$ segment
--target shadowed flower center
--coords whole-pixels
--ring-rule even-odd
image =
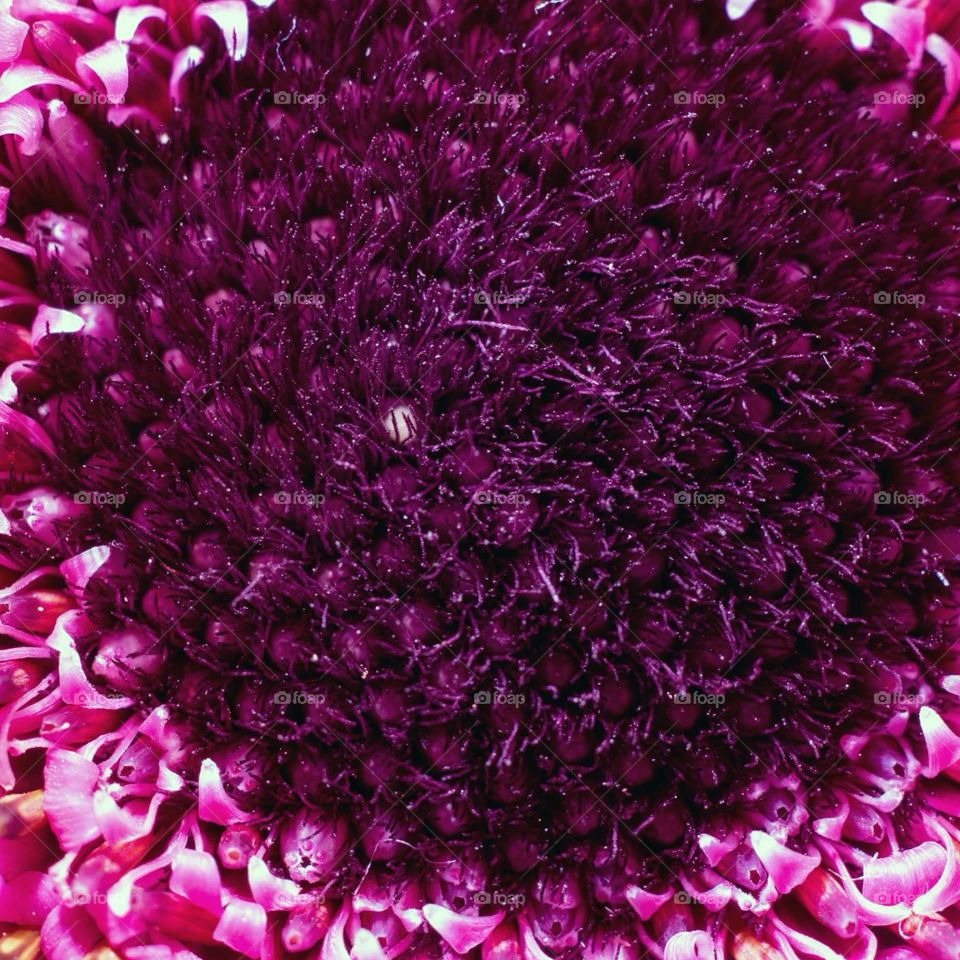
[[[520,42],[536,26],[511,13],[499,28],[449,21],[442,34],[395,10],[338,57],[323,18],[265,42],[245,64],[203,68],[191,103],[157,144],[104,130],[109,191],[90,200],[90,280],[64,256],[42,278],[67,309],[85,303],[97,329],[82,342],[52,342],[39,367],[56,387],[36,413],[57,446],[56,480],[95,507],[96,523],[68,534],[77,552],[108,541],[120,548],[83,597],[99,632],[83,652],[105,686],[173,707],[187,743],[182,772],[195,777],[200,755],[213,755],[240,805],[284,817],[285,866],[296,881],[356,878],[370,859],[402,865],[481,851],[506,888],[543,862],[587,862],[599,891],[610,859],[687,857],[704,812],[734,808],[751,779],[780,781],[785,819],[792,785],[839,761],[838,726],[888,717],[895,698],[925,698],[929,679],[910,665],[953,639],[960,461],[951,451],[958,288],[948,250],[960,219],[949,189],[958,163],[944,148],[852,116],[859,101],[835,83],[811,88],[801,35],[781,24],[760,37],[722,35],[709,14],[671,8],[656,19],[603,5],[584,20],[584,37],[606,35],[603,56],[567,42],[563,56],[531,57]],[[37,242],[71,241],[80,225],[56,219],[38,224]],[[651,69],[651,50],[666,51],[667,68]]]

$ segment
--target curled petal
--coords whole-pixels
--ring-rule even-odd
[[[214,939],[249,958],[259,958],[266,933],[267,916],[263,908],[257,904],[237,899],[228,903],[214,933]]]
[[[226,793],[218,766],[212,759],[206,758],[202,762],[198,780],[199,792],[199,815],[202,820],[224,826],[235,823],[253,820],[255,815],[244,812]]]
[[[934,777],[960,760],[960,738],[947,725],[934,709],[926,706],[920,708],[919,716],[921,731],[926,745],[928,759],[923,774],[928,777]]]
[[[787,893],[802,882],[820,863],[820,855],[805,855],[792,850],[780,844],[762,831],[753,831],[750,835],[750,840],[754,850],[780,893]]]
[[[904,49],[908,56],[910,70],[916,70],[919,66],[923,55],[925,36],[925,13],[920,9],[912,9],[896,4],[884,2],[880,0],[871,0],[861,6],[861,14],[872,24],[889,35]]]
[[[241,60],[245,56],[249,34],[248,12],[242,0],[208,0],[210,1],[198,4],[194,11],[193,17],[194,25],[204,18],[210,19],[221,30],[229,52],[234,60]]]
[[[500,923],[506,914],[502,911],[483,917],[462,915],[437,904],[426,904],[423,909],[423,915],[428,924],[459,954],[464,954],[480,945]]]

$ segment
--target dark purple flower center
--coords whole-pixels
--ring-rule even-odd
[[[113,645],[90,641],[92,669],[187,720],[196,754],[217,757],[233,796],[273,818],[314,805],[351,823],[348,845],[331,824],[297,872],[312,883],[316,864],[354,878],[371,857],[403,866],[476,851],[508,883],[545,861],[588,863],[600,890],[608,860],[628,850],[686,856],[706,813],[727,810],[750,780],[820,772],[838,761],[838,730],[890,714],[880,691],[917,656],[933,657],[954,625],[949,588],[957,566],[957,284],[951,248],[957,235],[956,158],[936,141],[855,117],[870,73],[889,74],[893,49],[837,70],[790,18],[731,27],[716,4],[617,4],[447,12],[426,26],[402,5],[380,15],[314,10],[291,31],[263,13],[253,56],[238,67],[209,54],[187,106],[162,139],[103,129],[109,192],[91,196],[89,277],[50,265],[43,282],[70,309],[78,292],[113,301],[117,336],[52,344],[40,364],[52,387],[39,413],[58,448],[50,480],[97,495],[96,523],[67,535],[73,551],[109,541],[122,557],[92,584],[84,602]]]

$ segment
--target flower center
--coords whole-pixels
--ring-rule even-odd
[[[161,138],[103,130],[110,191],[89,197],[89,272],[51,260],[42,281],[98,335],[62,339],[39,365],[57,388],[37,412],[58,449],[52,479],[86,499],[98,522],[70,533],[77,550],[110,542],[119,558],[90,583],[83,600],[100,631],[84,652],[105,684],[172,707],[193,747],[184,770],[214,755],[234,798],[273,817],[309,806],[332,811],[328,826],[286,864],[295,878],[318,882],[330,868],[354,878],[371,858],[398,864],[480,850],[502,877],[518,879],[545,859],[600,863],[615,835],[658,857],[687,856],[706,811],[733,807],[754,779],[785,785],[839,759],[837,729],[885,718],[909,696],[921,701],[929,679],[910,665],[951,639],[956,611],[949,601],[960,535],[953,435],[958,292],[949,251],[960,218],[947,187],[958,165],[946,149],[852,116],[859,95],[809,80],[818,74],[794,24],[719,38],[708,14],[672,8],[657,22],[599,4],[582,25],[608,37],[605,56],[588,55],[575,37],[545,52],[524,12],[507,15],[501,33],[465,22],[426,25],[396,9],[349,45],[327,24],[307,20],[283,37],[264,13],[261,46],[241,65],[207,62],[189,104]],[[43,234],[70,235],[54,217]]]

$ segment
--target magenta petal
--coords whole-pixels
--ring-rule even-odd
[[[288,910],[296,904],[300,891],[298,886],[292,881],[274,875],[261,857],[251,856],[247,868],[249,885],[254,900],[267,911]]]
[[[25,924],[39,926],[46,915],[58,905],[60,897],[54,880],[46,874],[36,871],[28,871],[16,877],[0,887],[0,923]]]
[[[920,710],[919,716],[921,729],[927,749],[928,759],[923,774],[928,777],[934,777],[960,760],[960,738],[947,725],[936,711],[924,705]]]
[[[484,917],[462,915],[437,904],[426,904],[423,909],[424,917],[429,925],[458,953],[463,954],[480,945],[499,924],[505,915],[504,910]]]
[[[226,907],[214,933],[214,938],[219,942],[242,954],[255,960],[259,957],[266,933],[267,916],[262,907],[249,901],[233,900]]]
[[[925,36],[925,12],[921,9],[911,9],[901,5],[873,0],[861,6],[862,15],[872,24],[889,35],[904,49],[908,56],[910,69],[915,70],[920,64],[923,55]]]
[[[150,19],[157,19],[166,24],[168,17],[167,12],[157,6],[148,5],[126,6],[118,12],[115,29],[115,39],[123,43],[132,42],[143,23]]]
[[[222,907],[221,883],[217,861],[212,855],[198,850],[181,850],[174,856],[171,867],[170,891],[181,895],[215,916],[220,914]]]
[[[229,798],[223,786],[221,775],[217,765],[212,759],[208,758],[202,761],[199,777],[199,813],[202,820],[225,826],[234,823],[251,821],[255,817],[241,810],[237,804]]]
[[[126,52],[122,44],[115,40],[111,40],[78,58],[76,65],[77,73],[93,87],[98,80],[103,86],[111,103],[117,103],[122,101],[127,91],[129,80]]]
[[[100,836],[93,813],[93,795],[99,779],[100,771],[97,765],[75,753],[64,750],[55,749],[48,752],[44,776],[44,809],[53,830],[64,849],[68,851],[76,850]]]
[[[248,12],[242,0],[210,0],[196,6],[193,16],[194,23],[203,18],[208,18],[218,26],[222,33],[228,49],[235,60],[242,60],[246,52],[249,34]]]
[[[654,894],[634,885],[629,885],[625,891],[625,897],[630,905],[641,919],[645,921],[650,919],[658,909],[672,898],[673,892]]]
[[[37,86],[51,84],[60,86],[78,93],[82,89],[74,82],[46,68],[33,64],[20,62],[13,64],[0,77],[0,103],[9,101],[18,94]]]
[[[0,61],[7,62],[16,60],[20,55],[25,40],[29,31],[28,25],[20,20],[12,16],[6,10],[0,13]]]
[[[864,865],[862,891],[867,899],[879,904],[912,904],[917,897],[931,889],[943,871],[946,863],[946,853],[938,843],[928,841],[916,847],[898,852],[887,857],[868,859]]]
[[[767,834],[760,831],[753,831],[750,835],[751,844],[759,859],[770,875],[779,893],[787,893],[802,882],[820,862],[820,856],[803,855],[780,844]]]
[[[955,103],[960,92],[960,55],[954,45],[937,34],[932,34],[926,38],[926,51],[939,62],[944,72],[944,94],[939,103],[936,111],[930,121],[931,125],[935,125],[941,122]],[[957,687],[949,692],[956,692]],[[955,679],[960,683],[960,678]]]
[[[664,960],[719,960],[719,954],[715,949],[713,940],[705,931],[699,930],[697,931],[687,931],[674,934],[666,944],[664,952]]]
[[[47,916],[41,928],[41,941],[45,960],[82,960],[102,938],[102,934],[87,911],[81,907],[66,907],[58,904]]]

